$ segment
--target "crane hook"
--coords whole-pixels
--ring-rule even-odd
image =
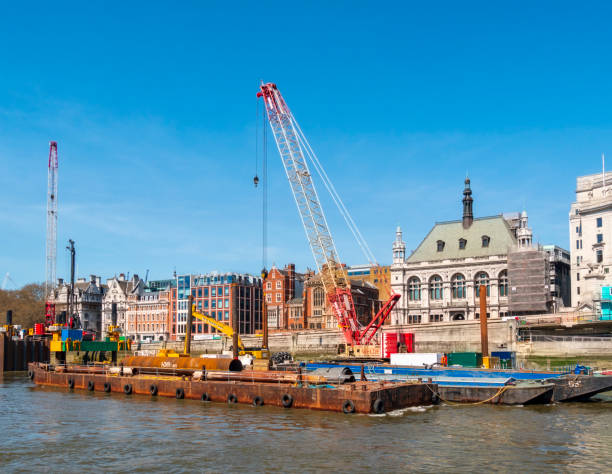
[[[259,179],[257,175],[255,175],[254,179],[253,177],[254,186],[257,187],[259,182]]]

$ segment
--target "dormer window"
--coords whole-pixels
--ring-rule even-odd
[[[438,240],[437,243],[437,250],[438,252],[442,252],[444,250],[445,242],[441,240]]]
[[[489,247],[490,239],[490,237],[485,235],[483,235],[482,238],[482,247]]]
[[[459,240],[459,249],[465,249],[466,247],[467,240],[462,238],[460,239]]]

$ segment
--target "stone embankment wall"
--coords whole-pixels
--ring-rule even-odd
[[[532,342],[517,342],[517,321],[511,319],[506,321],[500,320],[488,320],[489,351],[506,350],[517,351],[519,356],[552,356],[612,355],[612,343],[610,338],[558,337],[550,337],[546,340],[540,340],[534,336]],[[479,321],[456,321],[451,323],[439,323],[404,326],[384,327],[383,332],[414,332],[415,352],[446,352],[473,351],[477,352],[481,350]],[[272,333],[269,337],[269,345],[272,352],[285,351],[293,353],[324,354],[337,354],[339,345],[344,343],[344,339],[340,331],[330,330],[309,330],[300,332]],[[219,353],[232,345],[228,338],[212,341],[192,341],[192,351],[197,352]],[[260,347],[261,337],[243,335],[242,340],[246,347]],[[162,343],[141,344],[141,349],[157,350],[162,347]],[[166,348],[182,351],[183,342],[168,342]]]

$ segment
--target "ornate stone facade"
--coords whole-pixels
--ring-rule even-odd
[[[480,284],[487,286],[488,317],[495,318],[507,317],[509,312],[508,299],[509,290],[508,279],[508,254],[513,251],[532,248],[532,233],[528,226],[527,213],[479,218],[473,217],[470,181],[466,178],[463,202],[463,220],[437,223],[409,258],[405,257],[405,248],[400,227],[396,231],[396,238],[393,244],[393,263],[391,267],[391,283],[393,291],[400,294],[401,298],[391,316],[392,324],[413,324],[459,320],[472,320],[480,318],[479,297]]]

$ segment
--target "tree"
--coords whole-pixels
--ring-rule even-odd
[[[13,310],[13,324],[20,325],[24,328],[28,328],[33,327],[35,323],[40,323],[44,322],[45,316],[45,298],[44,285],[36,283],[31,283],[17,290],[0,290],[0,322],[5,325],[5,315],[8,310]]]

